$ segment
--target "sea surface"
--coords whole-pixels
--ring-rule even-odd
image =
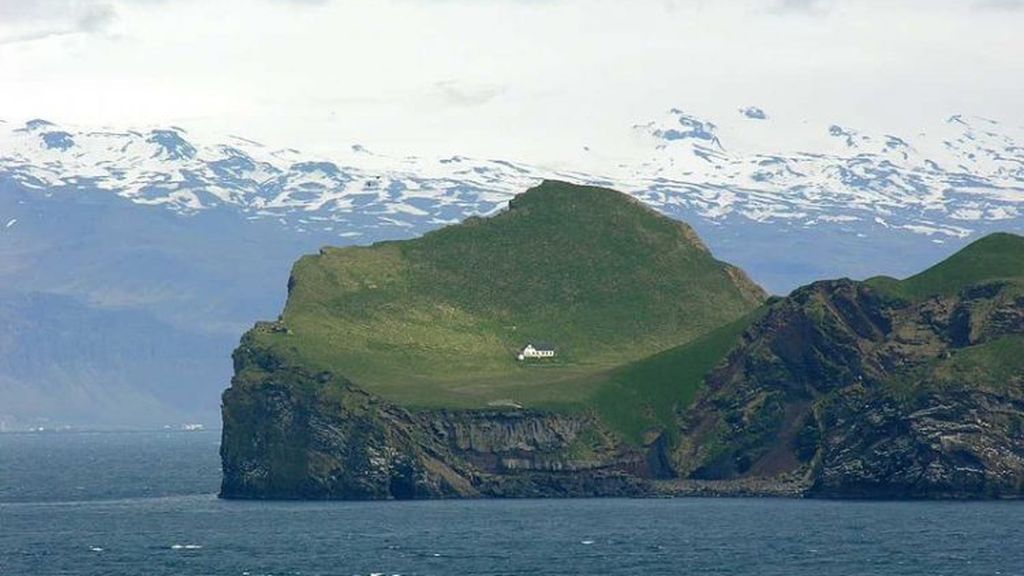
[[[118,433],[0,434],[0,572],[3,576],[94,575],[508,575],[631,574],[705,575],[1024,575],[1024,502],[850,502],[771,499],[663,499],[511,500],[351,503],[341,502],[225,502],[215,498],[219,481],[218,432]]]

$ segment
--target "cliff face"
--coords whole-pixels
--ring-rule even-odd
[[[298,260],[289,279],[287,304],[278,321],[256,323],[235,354],[235,375],[223,398],[223,496],[269,498],[419,498],[423,497],[627,495],[646,494],[652,480],[671,477],[669,432],[662,425],[672,415],[659,398],[638,398],[628,387],[608,386],[608,369],[690,341],[710,330],[738,321],[761,305],[766,294],[739,269],[715,259],[690,226],[663,216],[628,196],[607,189],[546,182],[514,198],[506,211],[437,230],[417,239],[361,247],[327,248]],[[527,342],[554,341],[558,355],[546,362],[516,362],[515,355]],[[634,421],[642,412],[657,416]]]
[[[642,495],[657,493],[776,494],[828,497],[917,498],[1019,497],[1024,494],[1024,286],[998,281],[973,285],[953,295],[908,300],[863,283],[840,280],[813,284],[774,304],[745,332],[739,345],[709,374],[695,403],[679,414],[677,433],[653,434],[646,446],[631,446],[588,411],[556,413],[531,410],[407,410],[374,396],[341,377],[288,364],[248,335],[235,354],[236,377],[224,396],[223,497],[268,498],[395,499],[411,498]]]
[[[799,482],[807,495],[835,497],[1020,497],[1024,483],[1024,368],[1019,359],[1024,352],[1024,291],[1017,283],[997,282],[974,285],[954,295],[909,301],[852,281],[829,281],[807,286],[776,305],[745,334],[743,342],[708,378],[704,393],[682,419],[684,432],[673,458],[679,476],[710,480],[785,478]]]
[[[517,198],[505,214],[444,229],[414,241],[332,250],[299,261],[289,281],[289,301],[279,321],[257,324],[235,352],[235,375],[223,398],[223,497],[361,499],[689,494],[762,494],[829,497],[1018,497],[1024,495],[1024,237],[992,234],[913,278],[820,281],[758,308],[763,295],[739,270],[713,259],[688,227],[655,215],[612,191],[549,182]],[[513,361],[515,347],[536,334],[560,335],[560,357],[542,365]],[[534,258],[508,258],[527,241]]]
[[[256,498],[330,498],[363,499],[468,496],[477,495],[466,476],[440,445],[419,434],[411,414],[381,402],[346,381],[328,373],[312,374],[299,367],[283,366],[278,359],[244,341],[234,355],[236,372],[232,387],[225,392],[223,400],[224,429],[221,450],[224,473],[221,496]]]
[[[647,478],[654,476],[646,454],[658,452],[659,446],[637,451],[622,444],[591,416],[523,411],[425,411],[413,413],[385,401],[330,373],[313,374],[301,367],[287,365],[246,337],[234,356],[236,376],[223,398],[224,429],[221,450],[224,474],[221,495],[230,498],[309,499],[401,499],[500,496],[513,497],[635,495],[648,492]]]

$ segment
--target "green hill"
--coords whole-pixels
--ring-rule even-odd
[[[755,494],[898,498],[1021,497],[1024,481],[1024,417],[1024,239],[1003,233],[983,238],[945,261],[909,279],[824,280],[769,301],[740,271],[713,258],[689,228],[612,191],[548,182],[513,199],[507,212],[476,219],[413,240],[330,250],[303,259],[294,267],[287,306],[279,322],[257,324],[234,353],[235,377],[223,397],[222,497],[346,499],[463,497],[628,496],[659,494]],[[524,343],[544,340],[556,344],[556,359],[518,362],[514,354]]]
[[[997,233],[976,241],[944,261],[906,280],[878,277],[863,283],[844,279],[816,282],[765,308],[762,318],[749,325],[737,347],[723,348],[714,368],[703,375],[695,402],[690,400],[674,456],[678,473],[691,478],[734,481],[768,477],[799,479],[809,494],[864,497],[988,497],[1020,494],[1024,460],[1019,457],[1024,421],[1018,414],[1024,394],[1024,237]],[[677,390],[694,380],[679,365],[670,367]]]
[[[1024,237],[1008,233],[995,233],[977,240],[945,260],[922,272],[903,280],[897,280],[887,277],[876,277],[867,281],[873,287],[911,299],[935,295],[946,296],[954,294],[968,286],[980,283],[999,280],[1024,281]]]
[[[624,194],[601,188],[547,182],[512,199],[507,210],[488,218],[474,218],[409,241],[385,242],[366,247],[328,248],[298,261],[289,282],[289,297],[279,327],[254,331],[254,337],[279,355],[305,365],[342,374],[372,392],[409,407],[475,407],[492,405],[577,406],[589,404],[614,367],[681,345],[744,316],[760,305],[765,294],[738,269],[714,259],[689,226],[656,213]],[[516,351],[528,342],[553,342],[559,355],[550,361],[516,361]]]
[[[634,443],[646,443],[651,438],[645,438],[645,434],[666,432],[674,439],[678,415],[691,405],[704,383],[705,377],[738,345],[741,333],[765,313],[762,307],[693,341],[617,368],[607,374],[594,397],[595,410],[609,426]]]
[[[693,341],[617,368],[606,376],[596,397],[595,405],[605,420],[629,438],[638,440],[649,430],[670,430],[678,413],[692,404],[697,393],[704,385],[706,376],[736,348],[741,334],[768,311],[763,307],[733,322],[710,332]],[[1006,233],[996,233],[979,239],[933,267],[902,281],[886,277],[875,277],[866,282],[873,289],[911,301],[931,296],[951,296],[972,285],[1001,280],[1024,284],[1024,237]],[[958,385],[965,386],[977,380],[1005,380],[1021,364],[1008,352],[1016,344],[1019,357],[1020,336],[975,346],[970,353],[934,362],[937,374],[956,374]]]

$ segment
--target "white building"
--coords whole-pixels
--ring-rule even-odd
[[[556,354],[555,348],[552,345],[539,343],[528,343],[519,353],[517,356],[518,360],[541,358],[553,358]]]

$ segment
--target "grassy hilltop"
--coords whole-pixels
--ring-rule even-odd
[[[481,407],[508,404],[541,407],[578,407],[600,403],[615,411],[614,389],[625,365],[685,343],[746,316],[763,302],[764,292],[736,268],[714,259],[690,227],[657,213],[624,194],[605,189],[547,182],[512,199],[507,210],[489,218],[474,218],[409,241],[384,242],[365,247],[329,248],[300,260],[294,267],[282,323],[289,332],[256,331],[253,336],[278,354],[310,366],[342,374],[368,390],[407,407]],[[515,351],[530,341],[552,342],[559,356],[548,362],[518,362]]]
[[[1008,233],[994,233],[977,240],[943,261],[920,273],[903,280],[880,276],[868,280],[869,285],[881,290],[910,299],[936,295],[951,295],[973,284],[1002,280],[1024,284],[1024,237]]]
[[[957,331],[954,337],[958,344],[965,346],[959,353],[937,358],[899,381],[899,390],[904,393],[912,392],[918,395],[939,390],[964,389],[1001,390],[1024,374],[1024,335],[1009,329],[1023,322],[999,306],[1024,306],[1024,236],[1007,233],[995,233],[975,241],[947,259],[918,274],[899,281],[884,277],[870,279],[867,283],[882,292],[914,301],[963,294],[966,299],[978,299],[980,303],[965,307],[957,319]]]

